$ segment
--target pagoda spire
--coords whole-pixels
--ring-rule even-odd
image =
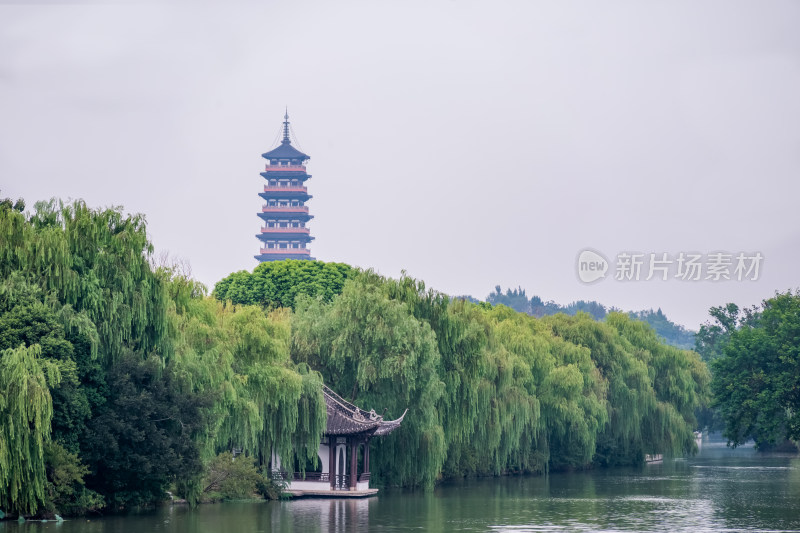
[[[284,136],[283,137],[282,144],[290,144],[289,124],[288,107],[287,105],[284,119],[283,128],[283,132]]]

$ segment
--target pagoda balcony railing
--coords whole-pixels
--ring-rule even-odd
[[[307,168],[303,165],[266,165],[264,169],[268,172],[293,171],[301,171],[305,172]]]
[[[266,185],[264,187],[264,192],[298,192],[307,193],[307,187],[303,186],[282,186],[278,185],[274,186]]]
[[[262,233],[283,233],[292,234],[297,233],[310,234],[310,228],[298,227],[262,227],[261,230]]]
[[[262,205],[262,212],[278,212],[282,213],[297,212],[308,213],[309,211],[308,206],[274,206]]]
[[[261,254],[285,254],[306,255],[310,255],[310,249],[306,248],[261,248],[260,251]]]

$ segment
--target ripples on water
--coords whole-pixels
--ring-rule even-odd
[[[202,506],[194,511],[183,507],[166,507],[154,513],[87,521],[72,521],[59,526],[53,523],[0,524],[0,531],[51,531],[61,533],[129,533],[152,532],[183,533],[252,532],[343,533],[367,531],[390,532],[399,531],[466,532],[481,531],[522,533],[547,531],[566,532],[598,531],[603,532],[658,531],[681,532],[769,532],[800,531],[800,459],[786,455],[758,455],[750,448],[731,450],[721,441],[705,441],[697,458],[670,460],[636,469],[600,469],[588,472],[553,474],[548,477],[513,477],[472,480],[446,484],[431,492],[382,491],[379,497],[356,500],[317,499],[261,503],[237,503]]]

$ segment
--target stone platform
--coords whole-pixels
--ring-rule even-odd
[[[377,494],[380,489],[374,488],[369,489],[352,491],[339,490],[335,491],[327,490],[288,490],[284,492],[289,495],[293,498],[311,497],[318,498],[360,498],[372,496]]]

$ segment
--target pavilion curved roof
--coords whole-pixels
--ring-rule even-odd
[[[323,394],[325,399],[327,412],[327,421],[325,435],[343,435],[366,434],[370,436],[382,436],[387,435],[399,427],[408,410],[406,410],[401,417],[395,420],[385,421],[382,415],[378,415],[374,410],[366,411],[346,401],[328,387],[323,385]]]

